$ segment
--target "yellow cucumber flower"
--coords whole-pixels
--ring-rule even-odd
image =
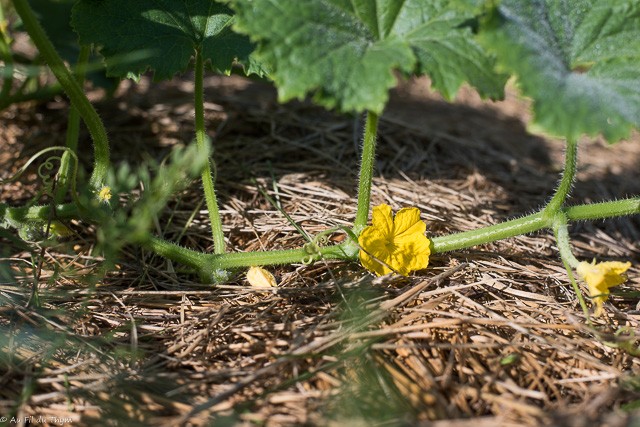
[[[588,287],[590,296],[596,306],[595,316],[602,314],[603,308],[603,303],[608,299],[609,293],[609,288],[622,284],[627,279],[623,275],[631,266],[631,262],[616,262],[618,261],[596,263],[595,258],[592,263],[584,261],[579,263],[576,269],[577,274],[585,281]]]
[[[359,255],[362,265],[379,276],[386,275],[394,271],[402,275],[407,275],[412,271],[423,269],[428,266],[430,251],[430,240],[425,236],[426,224],[420,220],[420,211],[416,208],[402,208],[393,219],[391,207],[385,204],[373,207],[372,220],[372,225],[365,228],[360,235],[358,241],[361,248]]]

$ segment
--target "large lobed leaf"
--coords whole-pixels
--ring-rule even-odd
[[[31,6],[45,30],[49,38],[60,55],[66,60],[73,64],[77,63],[78,55],[80,50],[77,41],[77,37],[70,26],[71,12],[75,0],[29,0],[29,5]]]
[[[524,93],[533,99],[536,122],[549,132],[571,138],[576,138],[583,134],[595,135],[601,133],[611,143],[627,136],[632,128],[640,126],[640,0],[503,0],[485,36],[488,45],[495,49],[499,62],[507,69],[516,73]]]
[[[253,48],[247,37],[235,33],[231,28],[233,13],[228,7],[212,0],[81,0],[74,6],[72,22],[82,44],[94,43],[101,46],[101,52],[105,58],[108,74],[112,76],[136,78],[148,69],[154,70],[154,80],[170,79],[174,74],[185,71],[196,49],[200,49],[205,60],[209,60],[213,68],[226,73],[230,72],[233,63],[236,58],[244,62],[251,63],[248,58]]]
[[[386,104],[389,89],[396,84],[395,69],[407,74],[428,74],[432,78],[433,86],[448,98],[453,97],[461,84],[466,81],[477,87],[482,95],[495,98],[502,97],[504,77],[494,74],[492,61],[473,40],[471,29],[464,25],[472,16],[463,12],[462,8],[447,0],[229,0],[237,15],[236,29],[249,35],[257,42],[259,58],[270,66],[282,101],[302,97],[313,91],[316,101],[328,107],[336,107],[346,111],[358,111],[369,110],[380,113]]]
[[[61,57],[72,65],[77,65],[80,48],[77,42],[77,37],[70,25],[72,7],[76,0],[29,0],[29,4],[34,11],[49,38]],[[91,55],[89,70],[87,77],[96,85],[104,88],[110,91],[115,89],[117,85],[117,80],[107,78],[105,74],[104,69],[100,64],[101,59],[96,55]]]

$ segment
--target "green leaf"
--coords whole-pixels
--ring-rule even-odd
[[[108,74],[113,76],[137,78],[148,69],[154,70],[154,80],[170,79],[177,73],[185,71],[196,49],[201,49],[204,59],[209,60],[213,69],[226,73],[230,72],[234,60],[247,61],[253,48],[247,37],[232,32],[233,13],[228,7],[210,0],[81,0],[73,8],[72,23],[83,44],[93,43],[102,46],[101,51],[106,61]]]
[[[576,138],[583,134],[594,135],[601,134],[612,143],[628,136],[631,129],[640,125],[640,0],[504,0],[497,9],[484,38],[486,44],[494,48],[502,65],[517,74],[522,91],[533,99],[536,123],[547,131],[570,138]]]
[[[67,61],[73,66],[77,64],[80,49],[77,36],[70,25],[72,7],[76,0],[29,0],[29,4],[33,9],[48,36],[56,49],[63,59]],[[118,82],[114,79],[110,79],[106,77],[104,68],[101,64],[101,59],[96,55],[91,55],[90,60],[91,64],[87,76],[95,85],[102,87],[109,91],[115,90]]]
[[[70,25],[71,10],[75,0],[29,0],[29,3],[38,17],[48,36],[61,56],[72,64],[76,64],[80,48],[77,41],[77,36],[73,31]]]
[[[427,74],[431,76],[433,86],[448,98],[453,97],[461,84],[466,81],[477,87],[483,95],[495,98],[503,96],[504,77],[494,74],[492,61],[473,40],[471,29],[464,25],[472,16],[445,0],[229,0],[237,14],[236,28],[252,37],[258,44],[258,58],[271,66],[271,75],[278,87],[281,101],[303,97],[312,91],[317,102],[330,108],[335,107],[347,111],[370,110],[377,113],[382,111],[388,98],[388,90],[396,84],[395,69],[405,74]]]

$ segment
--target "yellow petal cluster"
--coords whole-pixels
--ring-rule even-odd
[[[631,262],[616,262],[618,261],[596,263],[594,259],[593,262],[589,263],[584,261],[579,263],[576,269],[577,274],[584,280],[588,287],[590,296],[596,306],[595,316],[601,315],[603,308],[603,304],[607,299],[609,295],[609,288],[622,284],[626,279],[623,275],[631,266]]]
[[[391,207],[385,204],[373,207],[372,218],[372,225],[364,229],[360,235],[358,241],[361,248],[359,255],[362,265],[369,270],[379,276],[395,272],[406,276],[412,271],[423,269],[428,265],[430,253],[430,240],[424,235],[426,228],[426,224],[420,220],[420,211],[416,208],[403,208],[393,218]]]
[[[99,201],[103,202],[108,203],[112,197],[111,187],[107,186],[103,186],[100,190],[98,194],[98,197]]]
[[[251,286],[256,287],[277,287],[277,282],[273,274],[263,268],[253,266],[255,267],[250,267],[246,275],[247,280]]]

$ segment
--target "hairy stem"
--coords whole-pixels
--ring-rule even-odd
[[[201,269],[205,264],[205,254],[182,247],[174,243],[158,238],[152,236],[143,242],[143,246],[161,256],[166,258],[196,269]]]
[[[199,270],[235,268],[256,265],[266,265],[309,262],[321,259],[331,259],[356,260],[359,252],[353,248],[351,241],[338,245],[315,248],[305,247],[293,250],[218,254],[203,254],[151,236],[143,244],[151,250],[174,261],[183,263]],[[441,253],[470,247],[547,228],[553,228],[553,221],[544,217],[543,211],[531,215],[475,230],[432,238],[432,253]],[[561,213],[565,215],[568,221],[599,219],[636,214],[640,214],[640,196],[630,199],[575,206],[562,209]],[[31,220],[48,220],[51,206],[11,207],[0,203],[0,225],[17,227]],[[74,204],[55,206],[55,217],[60,219],[81,217],[90,221],[90,212],[82,211]]]
[[[218,255],[208,255],[208,259],[212,262],[217,264],[223,268],[231,268],[248,267],[258,265],[275,265],[297,263],[309,263],[323,259],[348,259],[346,251],[341,244],[317,248],[317,251],[310,251],[305,247],[298,249],[255,252],[239,253],[230,253]]]
[[[543,211],[545,216],[548,218],[553,218],[558,211],[562,208],[571,190],[575,177],[577,165],[577,142],[575,138],[571,138],[566,141],[567,145],[565,155],[565,160],[564,167],[561,179],[557,189],[555,193]]]
[[[359,177],[357,209],[353,230],[356,235],[359,235],[361,231],[365,228],[368,220],[370,203],[370,197],[375,159],[376,142],[378,122],[378,114],[371,112],[367,112],[365,130]]]
[[[52,206],[48,205],[42,205],[27,207],[11,207],[0,203],[0,228],[5,224],[14,227],[18,227],[30,221],[47,221],[51,213]],[[80,210],[77,203],[68,203],[54,206],[55,218],[60,219],[71,219],[80,217]]]
[[[144,244],[150,249],[172,260],[184,263],[198,269],[209,268],[223,269],[245,267],[256,265],[272,265],[292,263],[301,263],[326,259],[356,260],[358,255],[350,246],[350,242],[332,246],[320,247],[315,250],[310,250],[305,247],[291,250],[217,254],[203,254],[157,238],[152,238]],[[542,211],[524,217],[475,230],[438,237],[432,239],[432,253],[439,253],[466,248],[543,229],[553,227],[553,221],[545,218]],[[607,218],[632,214],[640,214],[640,197],[632,199],[571,207],[563,209],[562,213],[569,220],[599,219],[601,210],[608,212]],[[589,207],[596,207],[593,217],[588,217],[587,212]]]
[[[567,214],[563,212],[557,212],[554,218],[552,226],[562,261],[565,268],[571,284],[578,299],[580,305],[586,318],[589,319],[589,311],[581,291],[573,273],[573,269],[576,268],[579,262],[575,257],[572,252],[569,241],[568,224]]]
[[[440,253],[462,249],[528,233],[539,230],[547,226],[548,221],[544,217],[541,211],[534,214],[493,225],[469,231],[451,234],[446,236],[434,237],[432,240],[432,253]]]
[[[62,157],[58,177],[58,182],[54,199],[55,203],[58,204],[62,202],[69,186],[69,180],[73,173],[73,165],[70,154],[65,152]],[[70,108],[67,127],[66,140],[66,147],[77,154],[77,150],[80,126],[80,115],[77,108],[72,104]],[[86,68],[91,51],[90,46],[81,46],[77,62],[75,73],[75,77],[78,84],[82,87],[84,83],[86,72]]]
[[[535,214],[480,229],[432,239],[432,252],[436,253],[450,251],[490,242],[501,239],[529,233],[552,225],[553,219],[562,208],[571,188],[576,173],[577,157],[577,144],[575,139],[568,139],[563,174],[557,189],[552,198],[544,209]]]
[[[307,247],[297,249],[239,253],[211,254],[204,254],[155,237],[151,237],[143,243],[145,247],[168,259],[188,265],[201,271],[205,270],[238,268],[262,265],[275,265],[297,263],[308,263],[322,259],[351,259],[342,244],[316,248],[310,251]]]
[[[215,189],[211,166],[213,160],[209,159],[202,171],[202,179],[206,203],[210,221],[214,247],[214,253],[221,254],[225,252],[225,242]],[[204,153],[209,154],[209,148],[206,142],[206,133],[204,119],[204,92],[203,88],[204,70],[203,56],[199,50],[196,53],[195,76],[195,120],[196,142],[199,149]]]
[[[586,204],[569,207],[565,208],[564,211],[570,221],[604,219],[614,217],[640,214],[640,197],[634,197],[634,198],[605,202]]]
[[[101,119],[72,74],[67,68],[38,21],[27,0],[14,0],[13,4],[33,42],[46,62],[84,121],[92,138],[94,147],[94,168],[88,184],[95,189],[99,189],[102,185],[109,167],[109,146],[107,134]]]
[[[560,255],[567,262],[570,267],[575,269],[578,266],[579,262],[573,254],[570,244],[567,215],[563,212],[558,212],[554,218],[553,225],[553,229]]]
[[[553,226],[553,218],[549,218],[544,210],[527,216],[474,230],[436,237],[432,238],[432,253],[439,253],[462,249],[528,233]],[[640,214],[640,197],[630,198],[632,199],[581,205],[561,209],[569,221],[599,219],[636,214]]]

